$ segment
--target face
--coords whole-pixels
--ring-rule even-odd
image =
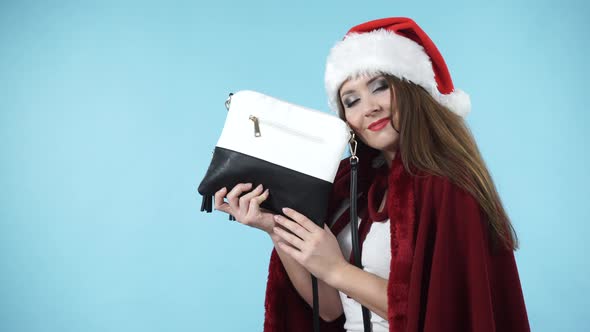
[[[396,128],[399,128],[399,119],[397,109],[393,110],[391,103],[391,93],[387,79],[381,75],[368,77],[360,77],[346,81],[341,87],[340,92],[340,99],[342,103],[344,111],[345,119],[351,128],[359,138],[369,146],[384,152],[394,152],[397,148],[399,140],[399,134],[392,126],[391,121],[393,112],[393,121]]]

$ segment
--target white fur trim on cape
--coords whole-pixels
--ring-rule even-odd
[[[337,43],[331,50],[327,60],[325,75],[325,85],[328,96],[328,102],[332,111],[338,114],[338,94],[341,84],[350,78],[362,75],[374,75],[378,73],[387,73],[406,80],[423,87],[440,103],[455,113],[463,117],[469,113],[471,106],[469,95],[462,91],[457,89],[449,95],[443,95],[438,90],[430,58],[422,46],[407,38],[383,29],[373,31],[359,34],[355,33],[346,36],[344,40]]]

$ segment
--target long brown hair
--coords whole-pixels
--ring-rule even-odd
[[[518,238],[504,208],[490,174],[480,153],[474,138],[463,119],[440,104],[422,87],[390,75],[384,75],[388,81],[390,86],[392,102],[392,118],[396,107],[399,113],[399,144],[399,148],[405,169],[410,173],[421,172],[446,177],[453,183],[470,193],[477,201],[487,218],[492,235],[493,244],[499,242],[509,249],[514,250],[518,247]]]

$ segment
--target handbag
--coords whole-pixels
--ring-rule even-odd
[[[212,212],[213,199],[214,193],[225,186],[229,190],[239,183],[251,183],[255,186],[261,184],[269,190],[269,197],[260,206],[276,214],[282,214],[282,207],[288,207],[298,211],[323,228],[333,182],[339,165],[346,148],[350,143],[351,183],[351,200],[350,215],[353,257],[355,265],[362,269],[359,245],[356,202],[357,194],[357,171],[356,140],[345,122],[335,116],[276,99],[255,91],[244,90],[230,95],[225,104],[228,112],[221,135],[214,149],[212,160],[204,177],[198,187],[198,191],[203,197],[201,211]],[[317,278],[312,275],[313,303],[313,330],[319,332],[319,304]],[[363,306],[364,331],[371,331],[370,312]]]
[[[350,136],[346,123],[336,116],[290,103],[253,91],[246,90],[231,94],[226,103],[228,110],[227,117],[220,137],[214,149],[213,156],[207,172],[197,190],[203,197],[202,211],[212,212],[213,194],[225,186],[229,191],[238,183],[260,184],[269,189],[270,197],[260,206],[278,215],[285,206],[298,211],[322,227],[325,220],[329,197],[338,166],[347,146]]]

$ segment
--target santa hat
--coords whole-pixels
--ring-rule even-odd
[[[390,74],[423,87],[438,102],[453,112],[463,117],[470,112],[471,106],[469,95],[460,90],[455,89],[445,61],[433,42],[423,30],[412,19],[395,17],[370,21],[356,26],[349,30],[344,39],[336,44],[331,50],[327,60],[325,76],[325,84],[328,96],[330,108],[337,113],[339,112],[338,102],[340,86],[348,79],[361,75],[373,75],[379,73]]]

